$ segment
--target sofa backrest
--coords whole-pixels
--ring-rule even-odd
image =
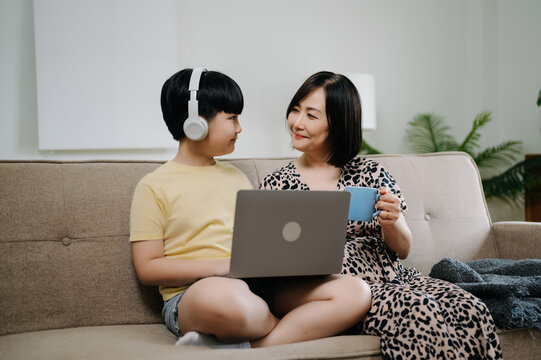
[[[0,161],[0,335],[35,330],[95,325],[161,323],[161,299],[156,288],[141,285],[136,278],[132,263],[129,240],[129,214],[132,195],[136,184],[144,175],[160,166],[162,162],[142,161],[93,161],[71,162],[37,161]],[[489,236],[490,222],[476,166],[470,157],[461,153],[425,155],[383,155],[370,157],[380,162],[395,176],[406,198],[409,208],[406,217],[414,235],[412,251],[406,262],[427,274],[434,262],[448,255],[466,261],[474,258],[495,256],[495,248]],[[246,159],[229,161],[245,172],[255,187],[265,175],[287,163],[291,159]]]

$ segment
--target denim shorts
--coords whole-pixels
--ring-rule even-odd
[[[182,336],[182,332],[180,330],[178,320],[178,305],[180,300],[185,292],[186,291],[181,292],[165,302],[162,311],[162,317],[164,318],[167,328],[177,336],[179,337]]]

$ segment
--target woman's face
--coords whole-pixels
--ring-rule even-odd
[[[328,123],[325,106],[326,100],[326,94],[324,88],[318,88],[307,95],[298,105],[294,106],[288,116],[288,121],[293,147],[299,151],[306,153],[321,153],[326,155],[328,150],[326,141],[328,136]]]

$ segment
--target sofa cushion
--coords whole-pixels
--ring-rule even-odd
[[[0,337],[0,359],[38,359],[42,360],[73,359],[118,359],[135,360],[139,359],[182,360],[195,359],[199,360],[214,359],[224,360],[306,359],[380,359],[379,338],[370,336],[342,336],[292,344],[247,350],[213,349],[191,346],[175,346],[176,337],[163,325],[122,325],[116,326],[83,327],[71,329],[51,330],[10,335]]]
[[[474,259],[499,257],[493,239],[489,236],[491,224],[490,217],[485,200],[478,170],[472,158],[464,153],[437,153],[435,154],[409,155],[377,155],[369,157],[379,162],[392,174],[404,194],[408,207],[405,217],[413,235],[411,251],[404,264],[416,268],[427,276],[432,266],[444,257],[451,257],[466,262]]]
[[[162,303],[156,288],[143,286],[138,282],[133,267],[129,240],[129,213],[133,189],[140,178],[161,164],[157,162],[68,162],[2,162],[0,168],[2,206],[0,208],[0,273],[2,277],[0,284],[0,334],[86,325],[162,323],[160,312]]]
[[[222,360],[309,359],[382,359],[379,347],[379,338],[371,336],[337,336],[317,340],[250,350],[220,350],[189,346],[173,346],[177,338],[163,326],[165,325],[128,325],[84,327],[70,329],[50,330],[0,336],[0,360],[25,359],[55,360],[60,359],[118,359],[135,360],[140,359],[203,360],[218,359]],[[541,348],[540,333],[536,331],[514,330],[498,333],[505,359],[533,360],[538,358]]]

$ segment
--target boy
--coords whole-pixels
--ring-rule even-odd
[[[249,282],[224,277],[229,271],[229,265],[236,194],[238,190],[253,188],[242,172],[231,165],[217,161],[214,157],[231,153],[241,129],[238,118],[243,109],[243,97],[239,86],[229,77],[221,73],[198,68],[181,70],[166,81],[162,89],[161,100],[163,116],[170,132],[179,143],[177,155],[173,159],[143,178],[137,186],[134,194],[131,211],[130,238],[135,269],[141,282],[147,285],[158,285],[165,303],[162,313],[168,328],[179,337],[178,345],[196,345],[239,348],[259,347],[313,339],[334,335],[354,325],[365,315],[370,305],[370,291],[366,283],[353,277],[340,276],[316,277],[308,279],[287,279],[276,283],[254,280]],[[278,317],[270,312],[269,303]]]

